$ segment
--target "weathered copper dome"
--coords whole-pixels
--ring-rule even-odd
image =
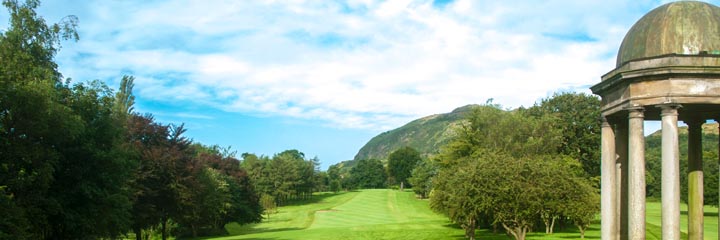
[[[720,54],[720,8],[707,3],[692,1],[680,1],[663,5],[651,11],[636,22],[626,35],[618,52],[616,67],[620,67],[625,63],[632,60],[671,54],[699,54],[705,52],[709,54]]]

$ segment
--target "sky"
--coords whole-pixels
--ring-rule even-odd
[[[351,159],[364,144],[379,133],[399,127],[412,120],[428,115],[447,112],[468,104],[481,104],[490,100],[509,109],[532,104],[559,91],[590,93],[589,87],[599,82],[602,75],[614,69],[617,51],[626,32],[642,15],[668,1],[627,0],[565,1],[401,0],[384,1],[370,0],[290,0],[244,1],[226,0],[107,0],[103,1],[45,0],[37,11],[48,23],[56,23],[69,14],[78,16],[80,41],[64,41],[56,59],[62,74],[77,83],[97,79],[116,89],[123,74],[135,76],[136,112],[153,114],[159,122],[187,125],[187,137],[207,145],[231,146],[232,150],[270,156],[288,149],[296,149],[321,160],[321,170],[337,162]],[[7,28],[8,12],[0,10],[0,31]],[[656,123],[649,123],[645,132],[658,128]]]

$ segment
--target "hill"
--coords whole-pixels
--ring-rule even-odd
[[[403,126],[396,129],[385,132],[373,138],[361,148],[354,158],[354,160],[367,159],[385,159],[391,152],[404,146],[408,146],[413,148],[420,152],[424,157],[437,153],[438,149],[450,139],[454,132],[453,129],[463,121],[465,113],[469,112],[479,105],[467,105],[456,109],[449,113],[439,114],[435,114],[412,121]]]
[[[704,135],[718,135],[718,123],[708,123],[702,125],[702,131]],[[660,129],[647,136],[647,138],[661,138],[662,134],[662,130]],[[688,130],[687,126],[678,126],[678,131],[680,135],[686,135],[688,131]]]

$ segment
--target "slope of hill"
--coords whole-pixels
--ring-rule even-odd
[[[461,123],[465,114],[479,105],[467,105],[456,109],[449,113],[432,115],[415,120],[399,128],[385,132],[373,138],[364,146],[359,151],[353,160],[368,159],[385,159],[391,152],[404,146],[408,146],[413,148],[420,152],[425,157],[433,154],[437,152],[441,145],[445,144],[454,133],[453,129]]]
[[[703,130],[702,129],[703,134],[719,135],[718,134],[718,123],[709,123],[701,125]],[[647,136],[648,138],[650,137],[654,137],[661,138],[662,134],[662,130],[660,129]],[[687,134],[688,128],[687,130],[687,126],[679,126],[678,128],[679,134],[684,135],[682,134]]]

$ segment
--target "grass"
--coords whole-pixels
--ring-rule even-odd
[[[412,192],[401,192],[394,190],[378,189],[339,193],[338,194],[326,193],[316,196],[318,200],[311,204],[298,204],[279,208],[280,213],[271,215],[270,219],[258,224],[239,226],[235,224],[230,224],[225,227],[232,236],[228,236],[214,239],[350,239],[464,239],[463,230],[455,227],[444,216],[431,212],[426,200],[417,200]]]
[[[646,205],[646,225],[647,233],[646,239],[661,239],[661,208],[662,210],[661,202],[648,202]],[[718,239],[718,216],[717,214],[718,208],[713,206],[704,206],[704,239],[711,239],[715,240]],[[687,238],[687,204],[681,204],[681,221],[680,226],[682,234],[682,239]]]
[[[464,231],[448,221],[446,217],[435,213],[429,209],[427,200],[416,199],[413,193],[408,191],[402,192],[395,190],[378,189],[338,193],[323,193],[315,195],[312,199],[294,203],[288,206],[280,207],[278,213],[272,215],[261,223],[242,226],[235,224],[229,224],[225,227],[231,235],[212,239],[252,239],[257,240],[284,239],[351,239],[355,240],[370,239],[464,239]],[[660,222],[661,202],[647,202],[647,239],[660,239],[661,231]],[[556,234],[548,235],[538,232],[528,233],[528,239],[579,239],[580,234],[574,226],[556,226]],[[705,206],[705,239],[718,239],[717,226],[717,208]],[[499,235],[486,230],[478,230],[476,234],[477,239],[512,239],[503,233],[502,228]],[[586,239],[600,239],[600,226],[598,221],[590,227],[586,233]],[[687,226],[686,206],[682,206],[681,231],[686,232]],[[542,231],[544,226],[536,226],[536,230]]]

